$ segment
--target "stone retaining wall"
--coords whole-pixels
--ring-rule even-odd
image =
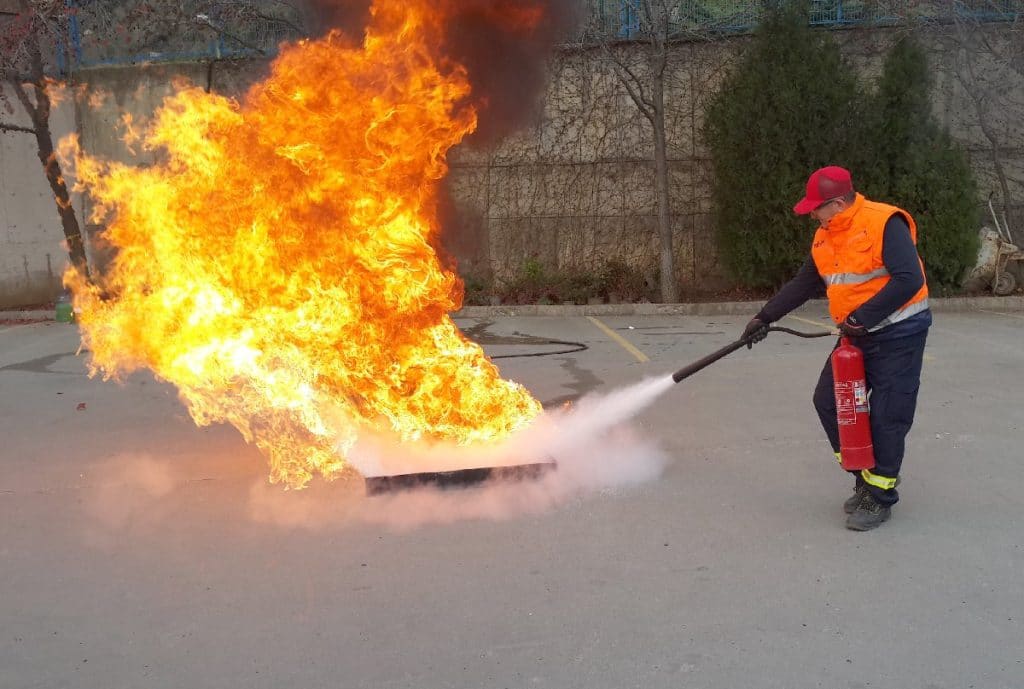
[[[465,145],[453,152],[447,185],[452,199],[444,214],[445,244],[464,274],[510,279],[531,259],[551,267],[600,267],[611,258],[622,259],[655,278],[658,252],[651,131],[598,50],[565,49],[554,56],[535,122],[489,149]],[[710,213],[711,163],[700,136],[703,109],[749,38],[737,37],[711,42],[681,43],[672,47],[666,81],[670,206],[676,250],[677,277],[685,294],[730,286],[719,259]],[[65,258],[60,225],[29,135],[0,132],[0,307],[42,301],[56,294]],[[120,139],[122,114],[130,113],[136,121],[150,116],[178,77],[235,96],[266,72],[266,61],[250,61],[93,69],[76,75],[93,92],[106,94],[100,104],[75,103],[58,112],[56,131],[79,129],[84,148],[92,154],[119,160],[133,159]],[[968,149],[984,193],[998,188],[993,172],[992,147],[979,118],[978,103],[963,86],[963,52],[941,27],[925,35],[935,74],[934,113]],[[1021,65],[983,61],[975,66],[976,83],[989,91],[984,121],[999,140],[999,155],[1011,180],[1010,223],[1024,239],[1024,57]],[[836,34],[851,62],[865,75],[877,75],[896,29],[840,31]],[[985,36],[997,46],[1014,39],[1007,26],[992,25]],[[639,60],[641,47],[626,44],[619,49]],[[100,266],[105,254],[95,243],[89,249]],[[83,227],[89,207],[77,200]]]

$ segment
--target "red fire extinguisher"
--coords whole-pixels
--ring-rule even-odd
[[[834,351],[831,358],[840,442],[841,467],[845,470],[850,471],[874,468],[875,464],[870,427],[869,409],[863,357],[861,350],[852,344],[848,338],[842,337],[839,345]]]

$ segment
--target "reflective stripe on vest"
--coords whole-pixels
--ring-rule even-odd
[[[911,238],[916,243],[916,224],[909,214],[895,206],[869,201],[858,193],[852,205],[832,218],[827,226],[818,227],[811,249],[812,258],[822,280],[827,286],[830,314],[834,322],[839,323],[881,291],[892,277],[885,268],[882,253],[886,223],[895,214],[900,214],[909,225]],[[923,311],[928,305],[913,306],[927,298],[928,290],[926,282],[917,292],[884,320],[870,330],[875,331]]]
[[[920,301],[912,303],[904,308],[898,310],[886,318],[877,325],[868,331],[874,332],[895,323],[905,320],[926,310],[929,308],[929,301],[927,297]]]
[[[892,490],[897,484],[898,479],[880,476],[872,473],[870,470],[865,469],[861,471],[861,478],[869,485],[885,490]]]
[[[887,269],[883,267],[867,273],[840,273],[825,275],[823,278],[829,286],[835,285],[860,284],[881,277],[886,277],[890,275]]]

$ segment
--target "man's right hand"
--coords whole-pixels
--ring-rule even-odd
[[[768,331],[768,324],[755,317],[747,325],[740,339],[746,342],[748,349],[751,349],[753,344],[766,338]]]

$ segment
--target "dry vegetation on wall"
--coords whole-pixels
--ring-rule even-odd
[[[475,276],[465,277],[465,304],[470,305],[524,304],[594,304],[648,302],[657,301],[660,292],[658,283],[654,277],[620,260],[610,260],[598,270],[578,267],[548,268],[535,259],[528,259],[510,278],[499,280]]]
[[[853,170],[857,189],[873,199],[883,200],[910,210],[919,228],[919,247],[934,290],[956,288],[977,254],[977,231],[974,208],[979,194],[962,148],[953,144],[932,115],[931,75],[926,54],[913,34],[904,34],[886,51],[880,76],[863,80],[843,59],[833,34],[811,30],[802,12],[772,14],[759,28],[752,47],[712,102],[706,132],[716,160],[716,213],[722,244],[731,271],[742,284],[771,286],[786,282],[807,258],[809,219],[795,216],[786,189],[801,189],[809,169],[837,162]],[[806,86],[820,74],[837,75],[815,89],[815,107],[806,105]],[[757,225],[762,218],[773,218],[765,228]]]
[[[972,151],[972,163],[980,179],[983,194],[994,193],[997,211],[1011,228],[1017,243],[1024,245],[1024,17],[1018,17],[1017,22],[1000,24],[999,31],[972,17],[958,17],[954,22],[929,26],[927,31],[934,35],[946,58],[946,68],[950,77],[949,87],[963,106],[959,115],[964,118],[964,142]],[[1019,10],[1024,13],[1024,2]]]
[[[624,42],[604,46],[582,43],[564,46],[550,61],[545,86],[532,120],[497,144],[468,144],[452,152],[448,183],[453,205],[443,217],[445,247],[456,257],[469,289],[466,300],[525,299],[529,289],[511,288],[538,272],[558,288],[545,288],[547,300],[576,301],[584,290],[590,299],[613,299],[612,292],[597,287],[608,264],[619,263],[641,278],[647,289],[659,287],[659,245],[653,131],[616,73],[616,64],[625,65],[642,81],[649,77],[650,64],[644,43]],[[832,32],[850,61],[862,74],[878,75],[886,49],[912,26],[927,51],[936,76],[932,111],[968,151],[982,198],[994,190],[997,208],[1021,242],[1024,235],[1024,24],[988,23],[962,17],[959,22],[910,22],[893,27]],[[727,293],[734,286],[724,269],[711,216],[712,164],[701,131],[705,106],[750,40],[745,36],[715,37],[690,34],[668,45],[664,75],[668,201],[675,275],[682,301]],[[149,68],[137,81],[148,89],[146,98],[158,93],[155,74],[185,73],[214,89],[242,92],[250,71],[229,62]],[[110,109],[80,113],[84,137],[98,140],[100,130],[109,129]],[[100,83],[108,77],[104,69],[77,75]],[[126,109],[147,109],[124,90]],[[117,6],[160,5],[152,0],[134,0]],[[207,6],[241,6],[246,3],[205,1]],[[203,36],[211,34],[210,26],[190,27]],[[987,211],[979,201],[979,225]]]
[[[651,130],[599,50],[576,46],[564,50],[551,61],[548,85],[534,123],[490,150],[457,150],[451,172],[460,232],[476,237],[470,250],[459,254],[470,275],[493,275],[495,283],[514,279],[528,260],[535,259],[550,271],[582,268],[596,272],[608,259],[619,259],[648,276],[657,276],[657,239]],[[972,22],[968,25],[915,23],[913,32],[927,52],[935,83],[931,98],[934,117],[967,152],[979,186],[978,206],[971,219],[979,226],[990,222],[984,200],[993,189],[1019,239],[1024,232],[1024,88],[1021,24]],[[713,172],[706,145],[699,135],[706,103],[718,90],[724,76],[749,43],[748,36],[672,43],[665,75],[670,207],[677,275],[683,301],[728,292],[734,285],[724,271],[710,216]],[[840,45],[844,56],[867,84],[876,82],[889,49],[910,30],[906,25],[830,32]],[[643,45],[624,43],[614,47],[643,74]],[[802,190],[799,186],[777,192],[790,207]],[[983,92],[972,94],[965,84],[984,85]],[[871,171],[854,170],[856,177],[868,178]]]
[[[467,251],[455,251],[469,274],[492,274],[497,282],[512,280],[527,261],[537,261],[549,271],[579,268],[598,272],[611,260],[617,260],[646,276],[649,283],[658,279],[659,242],[651,132],[600,51],[567,49],[552,59],[548,84],[535,121],[490,150],[462,148],[453,154],[449,185],[457,207],[456,235],[483,237]],[[667,160],[669,204],[676,272],[683,298],[696,292],[725,288],[710,220],[710,167],[704,147],[696,135],[703,105],[735,52],[736,41],[712,45],[673,44],[666,77]],[[624,59],[639,59],[629,44],[616,47]]]
[[[206,87],[211,87],[213,64],[224,55],[267,55],[280,40],[303,34],[302,16],[294,3],[274,0],[95,0],[85,3],[60,0],[5,0],[0,6],[0,134],[32,138],[44,178],[54,199],[54,215],[59,219],[69,260],[78,272],[88,278],[91,272],[89,247],[65,175],[57,156],[51,118],[60,101],[68,95],[64,86],[82,81],[78,69],[105,61],[126,64],[143,61],[205,57],[208,61]],[[55,286],[46,283],[41,289],[51,293]],[[22,290],[39,291],[31,285],[22,285]]]

